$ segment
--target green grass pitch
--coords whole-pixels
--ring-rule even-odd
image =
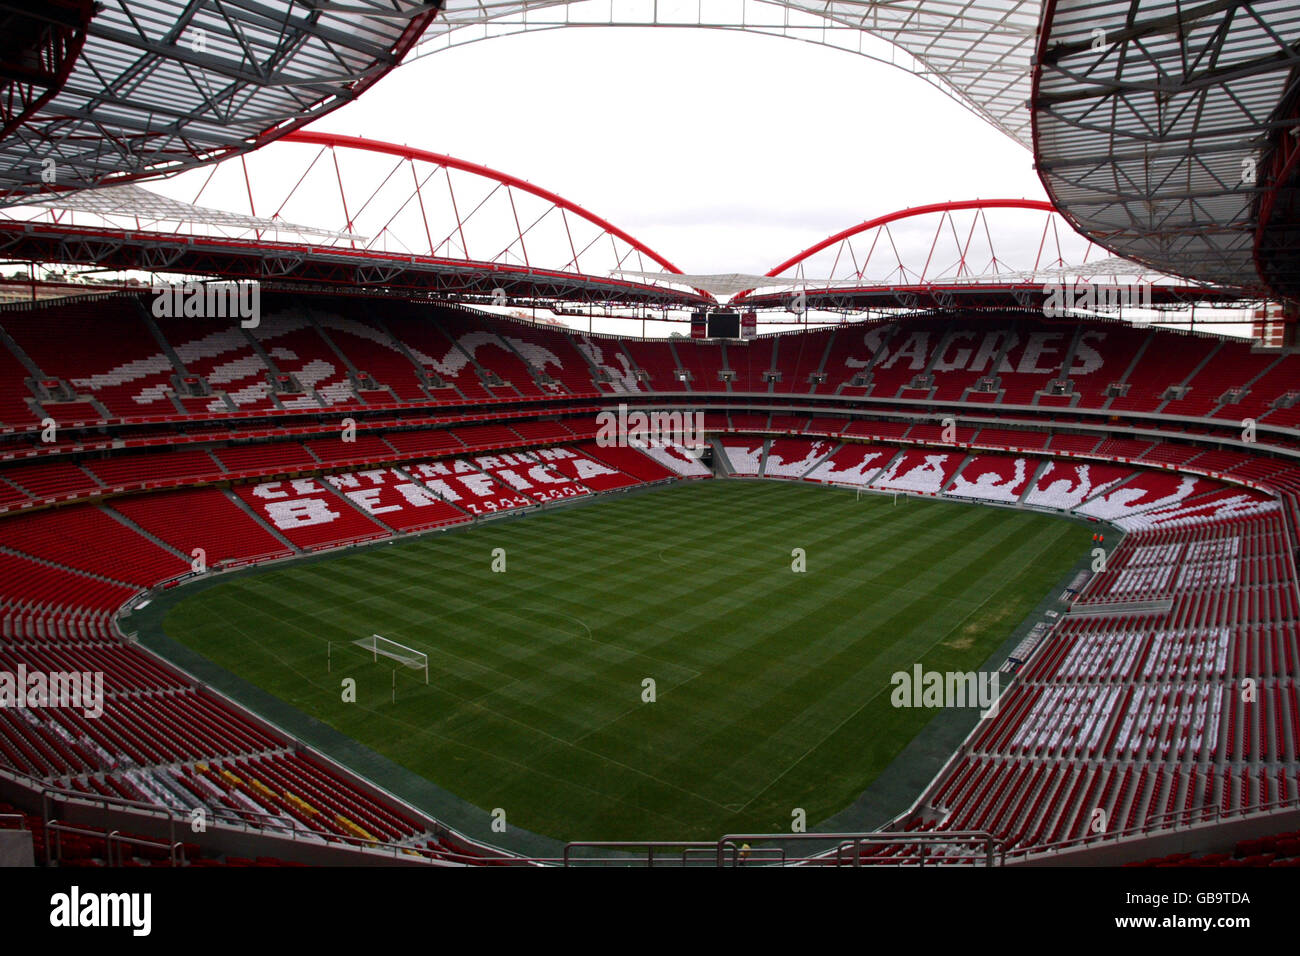
[[[289,565],[225,581],[181,601],[165,617],[166,633],[217,663],[488,812],[503,807],[510,825],[560,839],[714,839],[726,832],[789,831],[792,809],[804,808],[809,827],[849,805],[936,713],[890,706],[890,675],[920,662],[929,671],[977,669],[1080,557],[1079,526],[1050,516],[919,499],[902,500],[792,483],[731,481],[689,483],[352,553],[305,565]],[[394,665],[349,644],[374,632],[428,653],[430,684],[414,670],[398,670],[396,704],[390,701]],[[341,680],[356,680],[357,702],[342,702]],[[806,573],[792,571],[794,548],[806,550]],[[492,572],[492,553],[505,549],[506,572]],[[644,679],[655,680],[657,700],[642,702]]]

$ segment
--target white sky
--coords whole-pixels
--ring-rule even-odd
[[[972,197],[1046,198],[1032,167],[1032,154],[917,77],[851,53],[787,39],[713,30],[611,28],[562,30],[495,39],[440,52],[401,66],[355,102],[314,124],[312,128],[399,142],[491,166],[553,191],[619,226],[689,273],[742,272],[761,274],[814,242],[865,219],[911,205]]]

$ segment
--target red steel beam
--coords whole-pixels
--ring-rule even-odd
[[[681,274],[681,270],[671,262],[615,225],[557,194],[495,169],[434,152],[370,139],[323,132],[296,131],[282,137],[283,141],[318,145],[334,148],[348,148],[418,160],[484,177],[531,194],[577,215],[608,233],[621,239],[671,273]]]
[[[791,257],[766,273],[767,277],[775,277],[824,250],[853,236],[902,220],[919,216],[967,210],[984,210],[992,208],[1022,209],[1049,212],[1057,211],[1052,203],[1041,200],[1019,199],[978,199],[930,204],[900,210],[868,220],[833,235]],[[745,299],[753,289],[738,294],[732,302],[739,302]]]

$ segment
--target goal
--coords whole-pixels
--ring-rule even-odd
[[[428,685],[428,659],[427,654],[377,634],[373,634],[369,637],[358,639],[352,643],[372,652],[373,659],[377,662],[379,655],[392,659],[412,669],[423,671],[425,684]]]

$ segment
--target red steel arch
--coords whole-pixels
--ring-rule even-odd
[[[431,151],[364,138],[324,132],[297,131],[282,137],[285,142],[318,145],[333,149],[341,147],[388,155],[408,160],[416,160],[473,174],[528,193],[582,218],[605,232],[622,240],[670,273],[682,274],[678,267],[646,245],[610,222],[567,199],[512,175],[481,165]]]
[[[1055,207],[1048,201],[1021,199],[971,200],[928,204],[896,211],[868,220],[835,234],[795,255],[766,273],[770,277],[776,277],[824,250],[855,236],[900,220],[937,213],[948,213],[967,210],[980,210],[994,208],[1008,208],[1055,212]]]
[[[748,289],[732,300],[756,308],[788,308],[792,295],[802,308],[844,309],[1017,308],[1039,297],[1044,284],[1089,282],[1138,283],[1151,287],[1153,301],[1177,305],[1190,301],[1225,301],[1225,292],[1173,281],[1140,265],[1116,259],[1089,238],[1079,235],[1050,200],[1000,198],[940,202],[897,210],[844,229],[792,256],[765,274],[775,281]],[[1012,217],[1028,212],[1035,224],[1029,230],[1019,224],[1009,235],[1002,223],[990,224],[987,212],[1010,210]],[[915,229],[896,236],[890,225],[924,217],[936,218],[935,229],[927,234]],[[834,252],[833,261],[819,263],[814,276],[804,275],[805,266],[828,249]],[[868,237],[866,255],[852,243],[855,237]]]
[[[253,155],[175,176],[152,192],[133,187],[42,201],[0,212],[0,247],[10,258],[108,269],[272,279],[280,283],[381,286],[397,293],[504,297],[508,301],[573,301],[698,308],[716,303],[714,296],[694,288],[675,264],[621,228],[556,193],[499,170],[432,151],[336,133],[294,131]],[[656,276],[652,281],[634,281],[619,275],[631,267]]]

